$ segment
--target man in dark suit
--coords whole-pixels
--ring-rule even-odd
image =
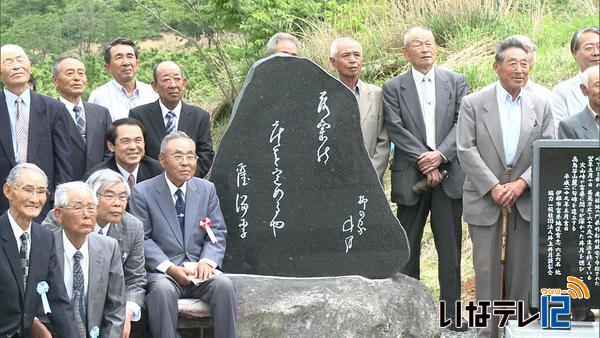
[[[194,141],[180,130],[166,136],[161,145],[160,161],[166,173],[136,185],[133,189],[131,204],[131,212],[143,222],[145,233],[144,245],[148,275],[148,293],[146,298],[151,332],[154,338],[176,338],[178,311],[177,302],[179,298],[195,298],[209,303],[214,325],[214,336],[222,338],[236,336],[236,320],[235,316],[236,300],[234,288],[230,280],[217,269],[222,263],[226,245],[226,228],[214,185],[210,182],[193,176],[197,158]]]
[[[145,128],[146,155],[158,160],[161,140],[167,135],[177,130],[183,131],[194,140],[198,159],[195,175],[203,178],[208,172],[212,164],[214,153],[212,146],[210,114],[202,109],[188,104],[182,101],[186,83],[186,79],[178,65],[171,61],[164,61],[154,66],[152,87],[159,95],[159,100],[151,103],[133,108],[130,112],[129,116],[140,121]]]
[[[15,164],[28,162],[36,164],[46,173],[50,190],[60,183],[70,181],[72,177],[71,156],[71,142],[65,130],[68,130],[68,113],[64,105],[58,101],[31,91],[27,83],[30,77],[31,67],[30,61],[22,48],[15,45],[3,45],[0,51],[0,77],[4,87],[0,99],[0,184],[4,184],[9,171]],[[8,202],[4,196],[0,196],[0,214],[8,209]],[[47,212],[47,207],[42,210],[41,219]]]
[[[101,106],[81,101],[81,96],[86,88],[87,84],[86,70],[83,62],[74,56],[62,55],[55,60],[52,65],[52,80],[59,94],[59,101],[63,102],[69,113],[69,133],[72,144],[71,163],[73,167],[73,180],[80,180],[88,170],[100,163],[108,153],[106,138],[107,132],[112,123],[109,110]]]
[[[113,154],[111,157],[89,170],[84,177],[86,179],[93,173],[102,169],[111,169],[121,174],[131,187],[135,184],[158,175],[163,172],[163,169],[158,161],[145,155],[145,150],[144,129],[139,121],[131,118],[123,118],[113,122],[107,133],[107,144],[109,149]]]
[[[33,335],[48,337],[49,333],[40,321],[33,317],[44,312],[41,297],[35,290],[41,282],[46,282],[49,288],[47,295],[51,313],[49,315],[56,332],[60,337],[74,337],[76,333],[73,323],[74,317],[64,285],[62,271],[58,264],[53,237],[50,231],[31,220],[38,216],[48,196],[47,177],[41,169],[33,164],[25,163],[16,166],[11,170],[3,187],[3,194],[9,202],[9,210],[0,217],[0,298],[2,302],[0,309],[0,337],[29,337]]]
[[[125,280],[126,312],[123,337],[144,337],[144,325],[140,321],[142,314],[141,310],[144,305],[146,280],[145,262],[143,245],[144,241],[143,225],[138,219],[125,211],[130,193],[130,189],[124,178],[115,171],[108,169],[102,169],[92,174],[86,183],[91,187],[92,191],[98,198],[98,210],[94,232],[103,235],[116,239],[119,245]],[[62,228],[55,219],[54,212],[50,212],[42,224],[53,230]]]
[[[599,140],[600,138],[600,74],[600,67],[596,65],[588,68],[582,73],[583,82],[580,86],[583,95],[588,98],[588,105],[580,112],[564,119],[559,123],[558,136],[559,139],[592,139]]]
[[[124,275],[122,265],[120,252],[117,241],[113,238],[92,233],[96,223],[98,200],[87,184],[80,181],[64,183],[57,187],[54,211],[58,223],[62,225],[61,229],[53,232],[60,269],[63,271],[64,284],[71,301],[78,333],[75,337],[84,338],[92,336],[94,331],[98,332],[97,337],[108,338],[117,338],[122,337],[125,313]]]
[[[436,55],[436,44],[431,30],[415,27],[408,30],[404,36],[403,54],[412,66],[411,70],[386,82],[383,87],[383,97],[385,116],[385,124],[391,140],[395,145],[394,157],[391,169],[392,199],[398,206],[398,218],[406,231],[411,249],[409,259],[402,272],[419,280],[420,272],[420,250],[423,231],[427,216],[431,212],[430,222],[438,255],[440,299],[445,301],[448,315],[454,317],[455,301],[460,300],[460,272],[462,228],[462,189],[464,174],[456,158],[456,123],[461,100],[468,90],[462,75],[434,67]],[[416,192],[411,189],[419,180],[426,180],[428,191]],[[467,330],[466,324],[452,323],[450,330]]]

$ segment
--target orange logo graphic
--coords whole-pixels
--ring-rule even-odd
[[[590,299],[590,293],[588,288],[584,282],[580,279],[572,276],[567,276],[567,290],[563,290],[563,293],[570,295],[572,299]]]

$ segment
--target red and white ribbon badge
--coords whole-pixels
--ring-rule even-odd
[[[212,220],[210,218],[206,217],[204,217],[203,219],[202,217],[200,224],[202,229],[204,229],[208,235],[212,243],[215,244],[217,241],[216,237],[214,234],[214,233],[211,228],[212,224]]]

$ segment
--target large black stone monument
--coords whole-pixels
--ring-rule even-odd
[[[541,289],[556,289],[565,290],[575,296],[572,300],[572,306],[600,307],[600,142],[595,140],[541,140],[534,143],[533,179],[532,252],[532,305],[539,308]],[[589,299],[585,299],[586,289],[589,293]]]
[[[249,72],[241,92],[236,101],[232,118],[221,143],[212,169],[211,180],[215,183],[228,230],[227,247],[223,265],[225,272],[299,277],[357,275],[373,278],[386,278],[399,271],[407,259],[409,250],[404,230],[393,214],[363,144],[356,98],[350,90],[311,61],[303,58],[276,55],[257,62]]]

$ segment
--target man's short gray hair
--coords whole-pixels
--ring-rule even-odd
[[[106,188],[115,184],[122,183],[125,187],[127,196],[130,197],[131,191],[129,185],[125,179],[122,175],[110,169],[103,169],[95,172],[87,179],[85,183],[91,188],[92,193],[96,196],[100,193]]]
[[[600,73],[600,65],[594,65],[589,67],[582,73],[582,77],[583,83],[585,86],[585,87],[589,89],[590,87],[590,74],[594,73],[596,74]]]
[[[165,136],[161,142],[160,147],[160,154],[164,154],[165,149],[168,142],[175,139],[182,138],[189,140],[195,147],[195,143],[185,132],[181,131],[176,131],[172,133]]]
[[[295,45],[297,50],[300,51],[299,44],[299,40],[294,36],[288,33],[283,32],[279,32],[279,33],[274,34],[269,40],[266,47],[267,51],[266,52],[267,55],[270,55],[276,52],[276,48],[278,43],[283,40],[286,40],[291,42]]]
[[[428,28],[420,26],[414,26],[416,27],[412,27],[406,31],[403,37],[403,45],[404,47],[408,47],[408,43],[409,41],[410,35],[416,32],[421,32],[426,33],[430,35],[435,39],[435,38],[432,31]]]
[[[24,171],[29,170],[34,171],[40,174],[45,180],[47,185],[48,180],[47,176],[41,168],[34,164],[30,163],[20,163],[13,167],[10,171],[6,179],[6,183],[14,186],[18,183],[19,175]]]
[[[92,191],[89,185],[81,181],[73,181],[58,185],[55,191],[54,208],[58,208],[62,209],[68,206],[68,193],[70,190],[74,190],[88,192],[92,198],[94,204],[98,205],[98,200],[96,195]]]
[[[73,55],[69,54],[62,54],[54,60],[51,66],[52,74],[52,76],[57,76],[60,72],[60,62],[66,59],[73,59],[78,61],[82,63],[83,65],[83,61],[77,57]],[[84,64],[84,68],[85,70],[85,66]]]
[[[529,54],[528,56],[529,48],[522,43],[518,38],[510,37],[501,41],[497,46],[495,57],[495,63],[502,64],[505,58],[505,51],[510,48],[518,48],[523,50],[527,54],[527,58],[529,61]]]
[[[362,56],[363,52],[363,49],[361,44],[355,39],[351,37],[341,37],[336,39],[331,43],[330,48],[330,56],[332,59],[336,59],[337,53],[338,52],[337,48],[337,44],[341,42],[348,42],[357,43],[360,48],[360,52]]]

